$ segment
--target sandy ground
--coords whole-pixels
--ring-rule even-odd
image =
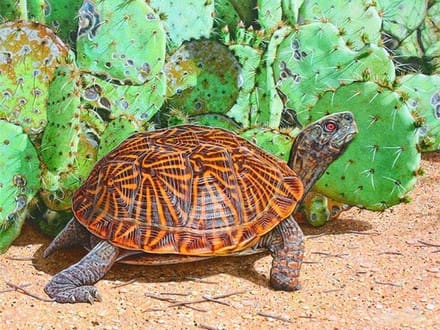
[[[440,329],[440,184],[440,153],[424,155],[423,166],[427,174],[419,180],[410,204],[397,206],[382,213],[375,213],[353,209],[341,215],[339,219],[319,229],[303,226],[306,237],[306,256],[301,275],[302,290],[293,293],[275,292],[268,287],[268,277],[271,260],[270,256],[234,257],[204,261],[187,265],[146,267],[117,265],[97,285],[103,298],[102,303],[66,305],[43,301],[10,289],[9,283],[23,286],[36,296],[45,297],[42,288],[52,275],[80,258],[84,250],[61,251],[46,259],[42,259],[42,251],[50,241],[28,224],[22,234],[6,254],[0,256],[0,328],[21,329],[233,329]],[[232,295],[221,299],[188,305],[172,306],[173,302],[198,300],[228,294]]]

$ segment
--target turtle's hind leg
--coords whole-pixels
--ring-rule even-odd
[[[46,258],[54,252],[62,248],[74,247],[79,246],[88,246],[90,239],[90,233],[74,218],[72,218],[58,235],[54,238],[50,244],[43,253],[43,257]]]
[[[97,289],[92,285],[104,276],[114,263],[119,254],[119,249],[106,241],[101,241],[85,256],[77,263],[61,271],[52,278],[45,287],[44,290],[48,295],[56,301],[62,303],[68,303],[87,302],[92,303],[95,301],[102,301]]]
[[[265,247],[269,250],[273,258],[272,266],[270,276],[270,283],[273,288],[277,290],[290,291],[298,290],[300,287],[298,278],[304,254],[304,236],[302,231],[292,216],[281,222],[270,232],[263,237],[257,246]]]

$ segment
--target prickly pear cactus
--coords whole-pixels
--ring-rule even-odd
[[[141,125],[134,119],[124,116],[120,116],[115,119],[109,122],[106,128],[101,137],[98,150],[97,159],[100,159],[117,146],[125,139],[134,133],[143,130]]]
[[[208,38],[212,29],[214,20],[214,1],[198,0],[183,1],[165,0],[148,0],[147,3],[158,13],[161,18],[168,36],[168,48],[177,48],[185,41],[193,39]]]
[[[301,24],[307,24],[313,22],[327,22],[331,23],[338,28],[340,34],[346,42],[347,47],[355,50],[359,50],[367,44],[379,44],[381,39],[380,33],[381,29],[382,21],[376,8],[373,1],[363,1],[341,0],[336,1],[316,0],[304,2],[300,9],[300,16],[299,20]]]
[[[0,93],[2,100],[0,104],[0,118],[23,127],[24,131],[32,137],[42,132],[46,125],[46,111],[48,100],[48,93],[49,83],[53,79],[55,70],[58,65],[65,63],[68,52],[67,48],[62,42],[49,28],[37,23],[21,21],[7,22],[0,26]]]
[[[0,253],[4,253],[11,243],[19,234],[27,213],[27,208],[32,199],[37,192],[40,186],[40,164],[36,150],[26,134],[23,133],[23,129],[19,126],[0,120],[0,162]]]
[[[329,113],[348,110],[353,112],[357,121],[359,132],[355,139],[348,147],[344,154],[331,165],[315,186],[316,190],[329,197],[347,204],[363,207],[373,210],[382,210],[406,200],[409,191],[413,188],[420,165],[420,154],[417,149],[418,139],[416,132],[415,122],[407,106],[402,100],[399,94],[371,82],[355,83],[338,88],[335,92],[328,92],[321,96],[311,112],[313,121]]]
[[[400,41],[404,40],[408,36],[422,23],[426,13],[427,5],[427,1],[423,0],[377,0],[377,6],[383,21],[383,29],[390,37]]]
[[[95,75],[101,75],[119,82],[137,85],[143,84],[152,79],[162,70],[165,58],[166,36],[161,22],[158,15],[142,0],[133,0],[129,1],[121,0],[109,1],[85,0],[79,11],[79,26],[77,44],[77,59],[79,67]]]
[[[189,115],[197,115],[207,113],[213,113],[224,114],[230,109],[237,99],[240,81],[239,79],[241,69],[237,60],[227,47],[215,41],[202,39],[188,42],[182,45],[171,58],[167,65],[167,78],[171,86],[177,86],[171,89],[177,92],[169,99],[168,103],[169,107],[178,109]],[[183,75],[196,75],[185,81],[185,84],[176,84],[171,81],[182,82],[180,78]],[[195,85],[185,89],[180,89],[184,86],[189,86],[195,83]],[[175,65],[175,69],[169,68]]]
[[[398,79],[399,84],[397,91],[405,101],[415,120],[419,127],[418,132],[420,136],[419,149],[423,152],[427,152],[440,150],[440,75],[429,76],[421,74],[411,74],[403,76]]]
[[[147,122],[153,118],[163,105],[165,99],[166,87],[166,78],[164,72],[159,72],[156,77],[144,84],[139,86],[131,85],[122,85],[116,84],[111,81],[105,80],[89,74],[81,74],[82,85],[81,92],[83,105],[95,109],[106,110],[106,117],[113,119],[119,116],[132,116],[140,121]]]
[[[96,144],[87,135],[82,126],[80,113],[87,110],[81,108],[80,78],[79,73],[74,66],[65,66],[57,68],[55,80],[50,85],[49,93],[51,101],[48,106],[48,124],[43,134],[41,145],[41,155],[45,165],[42,180],[42,189],[41,196],[52,210],[62,210],[70,208],[70,200],[73,193],[86,178],[96,160]]]
[[[249,115],[252,105],[252,100],[256,101],[257,96],[252,96],[255,87],[257,70],[261,62],[262,52],[256,48],[246,45],[238,44],[234,44],[228,47],[238,60],[241,67],[241,71],[239,77],[240,82],[238,95],[236,101],[227,113],[227,115],[238,123],[244,128],[250,127],[250,120]]]
[[[84,0],[45,0],[45,21],[47,25],[51,27],[62,40],[72,48],[75,49],[78,29],[78,11]]]
[[[282,21],[282,16],[283,12],[282,5],[282,0],[257,0],[258,12],[258,21],[260,25],[261,25],[263,29],[268,30],[275,29]]]
[[[389,85],[395,78],[395,68],[389,56],[384,49],[373,45],[364,48],[359,52],[349,49],[335,26],[328,23],[313,23],[300,26],[279,44],[273,66],[273,70],[278,88],[286,97],[285,107],[295,110],[298,119],[303,125],[310,122],[310,112],[323,92],[333,90],[343,84],[348,84],[354,81],[362,81],[369,80],[378,82],[383,85]]]
[[[290,152],[293,144],[294,138],[277,130],[260,128],[252,128],[244,131],[240,133],[241,136],[270,153],[287,162],[290,156]]]

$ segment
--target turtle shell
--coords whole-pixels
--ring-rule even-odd
[[[287,164],[231,132],[216,128],[190,125],[183,125],[165,129],[134,134],[109,153],[97,163],[86,181],[75,193],[73,199],[73,211],[76,218],[93,234],[122,248],[155,253],[169,253],[202,256],[223,255],[242,250],[251,246],[262,236],[291,214],[303,193],[303,186],[296,174]]]

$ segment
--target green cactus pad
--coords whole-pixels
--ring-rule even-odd
[[[282,0],[282,8],[284,20],[289,24],[294,26],[294,25],[298,24],[299,16],[299,11],[301,7],[304,3],[306,1],[302,0]]]
[[[431,7],[429,8],[423,25],[420,30],[421,37],[421,41],[424,52],[424,56],[431,60],[431,64],[434,68],[437,74],[440,74],[440,35],[439,31],[440,21],[440,2],[437,1],[433,3]]]
[[[180,110],[189,115],[196,115],[206,113],[217,113],[224,114],[233,106],[237,98],[239,89],[239,79],[241,69],[239,63],[227,47],[215,41],[209,40],[194,40],[186,43],[182,45],[172,57],[180,60],[174,64],[181,66],[182,70],[187,70],[191,75],[195,66],[197,70],[196,84],[190,88],[181,90],[170,98],[169,102],[169,106]]]
[[[422,152],[428,152],[440,150],[440,75],[435,75],[429,76],[421,74],[412,74],[403,76],[398,80],[399,84],[397,92],[401,94],[403,99],[405,99],[408,106],[416,122],[420,127],[418,130],[420,137],[419,147]]]
[[[46,105],[48,101],[48,93],[49,83],[53,79],[55,68],[66,61],[67,49],[60,39],[48,28],[37,23],[18,21],[6,23],[0,26],[0,93],[1,97],[0,108],[0,119],[4,119],[23,127],[25,133],[29,134],[31,137],[42,132],[46,125]]]
[[[198,0],[183,1],[161,0],[148,0],[147,3],[158,13],[162,20],[169,39],[169,48],[177,48],[185,41],[193,39],[208,38],[214,23],[214,1]]]
[[[166,78],[163,72],[159,72],[155,78],[140,86],[128,85],[119,85],[89,74],[82,74],[82,104],[90,107],[94,109],[103,109],[108,111],[108,118],[112,119],[122,115],[135,117],[138,121],[148,122],[159,110],[163,104],[165,99],[166,85]]]
[[[273,67],[276,83],[281,92],[286,95],[285,107],[295,110],[298,119],[303,124],[311,123],[310,112],[323,92],[333,90],[344,84],[348,84],[354,81],[364,81],[368,80],[377,82],[383,85],[389,85],[395,78],[395,68],[388,54],[383,48],[376,46],[365,47],[359,52],[350,50],[335,26],[329,23],[313,23],[300,26],[279,44]]]
[[[251,126],[276,128],[280,127],[283,110],[285,105],[278,90],[278,85],[274,78],[275,74],[272,65],[276,60],[278,46],[284,41],[291,31],[290,27],[286,26],[279,29],[274,32],[267,47],[267,51],[263,56],[265,60],[260,67],[256,77],[256,85],[251,97],[251,105],[250,118]]]
[[[35,149],[28,137],[19,126],[0,120],[0,153],[2,156],[0,159],[0,253],[4,253],[13,241],[19,234],[24,221],[28,204],[32,199],[40,187],[40,163]]]
[[[318,100],[311,113],[312,119],[315,120],[329,113],[340,111],[351,111],[354,115],[359,128],[359,132],[355,139],[348,147],[344,154],[331,165],[315,186],[316,190],[329,197],[344,203],[367,208],[373,210],[382,210],[404,201],[415,183],[420,164],[420,154],[417,149],[418,137],[416,133],[414,120],[405,104],[397,93],[370,82],[364,83],[355,83],[338,88],[335,92],[327,92]]]
[[[214,26],[217,30],[222,31],[220,30],[226,29],[233,35],[235,35],[236,26],[237,27],[241,20],[240,16],[233,6],[229,0],[214,0],[215,11],[215,15]]]
[[[43,134],[41,146],[41,155],[45,165],[42,181],[42,190],[41,195],[47,206],[54,210],[62,210],[70,208],[70,200],[73,193],[87,177],[96,159],[96,142],[87,135],[86,131],[82,128],[81,113],[87,110],[81,107],[80,77],[79,72],[72,66],[64,66],[57,69],[55,78],[51,84],[49,91],[50,101],[48,105],[48,124]]]
[[[124,116],[120,116],[110,122],[102,135],[100,140],[97,158],[100,159],[117,146],[125,139],[134,133],[143,130],[141,125],[134,120],[130,118]]]
[[[372,1],[363,1],[341,0],[336,1],[316,0],[311,1],[305,1],[299,12],[301,24],[307,24],[311,22],[328,22],[338,27],[340,34],[344,39],[348,47],[355,50],[359,50],[367,44],[379,44],[381,37],[380,31],[382,24],[381,18]]]
[[[293,145],[294,138],[277,130],[266,128],[252,128],[244,131],[239,135],[251,142],[258,146],[264,150],[287,162],[289,158],[292,145]]]
[[[383,31],[400,41],[404,40],[408,36],[422,23],[426,13],[427,1],[425,0],[377,0],[377,7],[383,21]]]
[[[282,5],[282,0],[257,0],[258,16],[258,21],[262,28],[266,30],[270,30],[274,29],[281,23],[282,19],[283,10]]]
[[[77,57],[80,68],[96,75],[101,75],[127,84],[140,85],[154,78],[162,70],[165,58],[166,36],[161,22],[157,14],[142,0],[133,0],[129,1],[121,0],[107,1],[85,0],[79,11],[79,26],[77,44]]]
[[[235,103],[226,114],[237,122],[241,124],[242,127],[246,128],[250,126],[250,120],[249,115],[251,107],[251,95],[255,88],[256,78],[256,71],[260,64],[262,55],[261,51],[250,46],[238,44],[229,46],[229,48],[237,58],[242,68],[240,76],[241,83],[238,96]]]
[[[242,127],[236,122],[227,116],[219,114],[204,114],[200,115],[193,116],[188,118],[188,123],[206,126],[217,127],[221,128],[238,133]]]
[[[249,26],[253,24],[257,19],[258,14],[257,9],[257,0],[229,0],[232,6],[238,14],[240,18],[240,22],[241,21],[247,26]]]
[[[74,49],[76,47],[76,43],[78,28],[78,12],[84,0],[45,0],[46,4],[45,12],[46,14],[46,22],[57,34],[64,42]]]

